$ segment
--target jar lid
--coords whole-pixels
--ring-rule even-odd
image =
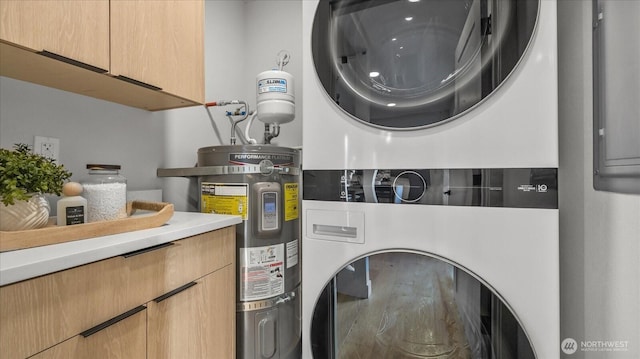
[[[120,170],[122,166],[118,165],[100,164],[87,164],[86,167],[87,169],[98,170]]]

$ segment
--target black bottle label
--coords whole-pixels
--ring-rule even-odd
[[[84,207],[82,206],[69,206],[71,207],[66,207],[66,224],[68,225],[72,225],[85,223],[85,218]]]

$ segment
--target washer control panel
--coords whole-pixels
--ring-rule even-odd
[[[303,170],[303,200],[377,203],[464,206],[558,209],[558,192],[557,168],[479,168],[473,169],[453,168],[451,169],[356,169],[334,170]]]

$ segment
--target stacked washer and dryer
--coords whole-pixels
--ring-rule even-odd
[[[551,359],[559,357],[559,284],[557,180],[558,152],[556,2],[552,0],[403,0],[390,1],[337,0],[303,1],[303,96],[302,309],[303,358],[530,358]]]

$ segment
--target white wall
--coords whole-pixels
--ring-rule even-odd
[[[629,341],[625,351],[607,352],[602,350],[584,351],[580,348],[575,354],[564,356],[570,358],[640,359],[640,237],[640,196],[593,191],[592,180],[592,120],[591,1],[560,0],[558,6],[559,28],[560,164],[560,196],[561,319],[561,338],[573,338],[581,345],[583,341]]]
[[[0,148],[12,148],[15,143],[25,143],[33,146],[34,135],[59,138],[60,144],[59,161],[73,173],[72,180],[79,181],[87,175],[86,163],[117,164],[122,166],[121,174],[127,177],[129,190],[160,188],[162,182],[155,175],[156,169],[163,159],[165,130],[159,113],[154,113],[24,82],[0,76]]]

